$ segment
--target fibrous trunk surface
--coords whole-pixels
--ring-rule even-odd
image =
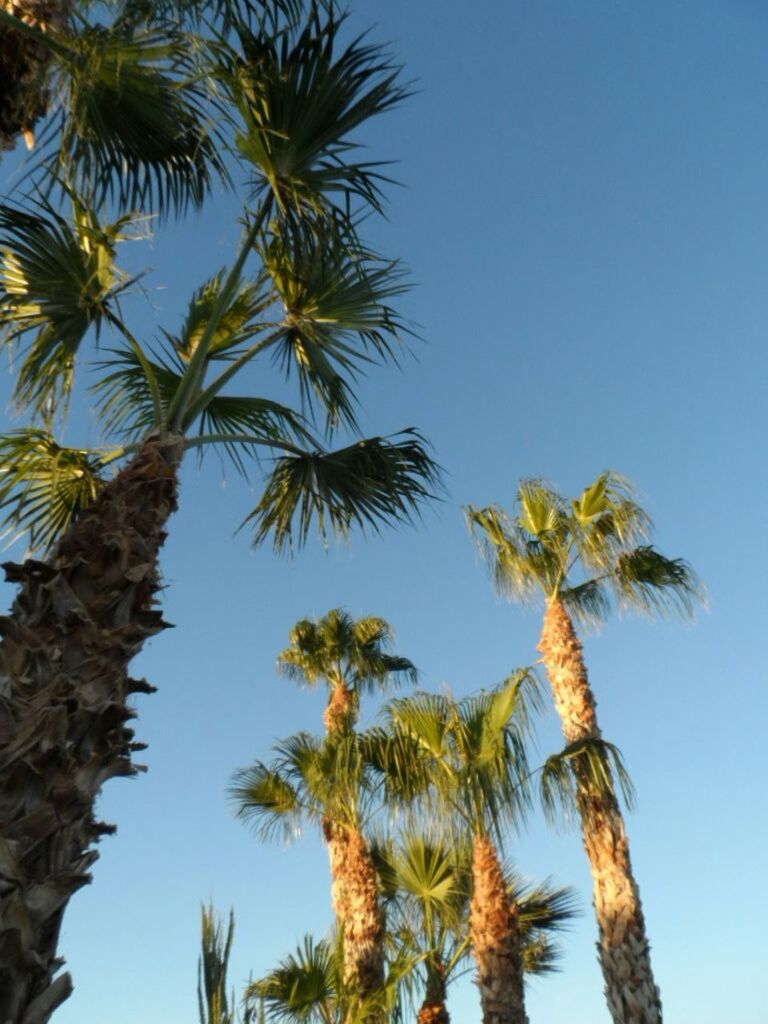
[[[346,686],[343,680],[339,680],[334,686],[323,714],[323,722],[328,735],[338,734],[353,725],[356,710],[355,703],[351,690]]]
[[[576,769],[577,805],[581,821],[583,840],[593,879],[593,900],[599,931],[598,954],[604,977],[607,1003],[615,1024],[662,1024],[660,993],[654,982],[650,959],[650,951],[638,888],[633,876],[625,827],[615,795],[597,792]],[[539,646],[567,744],[601,737],[596,715],[596,702],[590,688],[581,645],[568,614],[558,599],[548,602]]]
[[[443,965],[437,959],[426,963],[428,971],[427,976],[425,996],[417,1016],[417,1024],[450,1024],[450,1019],[446,1004],[446,988]]]
[[[50,50],[43,44],[0,24],[0,151],[13,148],[19,135],[23,134],[29,148],[33,143],[33,126],[47,111],[49,99],[47,80],[50,61]],[[0,9],[31,25],[44,31],[50,28],[61,29],[65,24],[71,5],[71,0],[0,0]]]
[[[384,924],[379,902],[375,868],[363,836],[358,830],[326,820],[324,824],[324,834],[328,846],[332,883],[332,900],[335,913],[343,934],[345,979],[354,985],[362,999],[380,991],[384,978],[383,959]]]
[[[472,871],[472,894],[470,918],[472,951],[477,969],[477,983],[479,987],[484,1024],[529,1024],[525,1009],[521,945],[517,911],[507,892],[497,854],[489,837],[476,837],[473,846]]]
[[[11,612],[0,619],[0,999],[1,1024],[44,1024],[72,989],[69,974],[56,975],[63,961],[57,957],[57,937],[69,897],[90,880],[89,869],[98,856],[93,844],[115,828],[94,819],[94,804],[105,780],[138,772],[130,755],[140,747],[127,724],[135,714],[128,704],[129,695],[153,690],[146,682],[128,677],[127,665],[147,639],[165,627],[154,599],[160,587],[156,557],[165,537],[164,524],[176,507],[176,478],[181,449],[176,442],[149,442],[76,521],[47,560],[4,565],[7,579],[20,587]]]

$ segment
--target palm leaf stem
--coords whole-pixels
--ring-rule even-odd
[[[281,325],[278,329],[250,347],[237,358],[230,363],[198,396],[189,406],[185,418],[186,423],[192,423],[207,407],[211,399],[215,397],[229,380],[238,373],[241,368],[253,359],[257,355],[275,342],[284,332],[285,328]]]
[[[167,413],[169,430],[181,432],[191,398],[197,391],[204,371],[209,350],[220,322],[226,310],[227,305],[234,294],[240,281],[242,270],[268,214],[268,204],[263,202],[247,233],[235,263],[229,273],[212,311],[201,338],[190,360],[178,389],[171,402]]]

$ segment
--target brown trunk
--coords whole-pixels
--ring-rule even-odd
[[[34,143],[33,130],[36,122],[47,113],[49,98],[47,82],[51,51],[42,43],[24,36],[2,24],[0,28],[0,150],[14,148],[19,134],[23,135],[29,149]],[[61,29],[65,23],[71,6],[71,0],[0,0],[0,9],[41,30],[49,28]]]
[[[659,991],[654,982],[650,959],[650,949],[637,885],[633,877],[623,818],[615,796],[597,792],[586,780],[580,779],[577,768],[577,805],[581,820],[583,840],[593,879],[593,900],[599,931],[598,954],[604,977],[606,998],[614,1024],[662,1024],[662,1011]],[[589,685],[581,644],[563,605],[556,598],[548,603],[539,645],[566,741],[570,744],[585,739],[599,739],[601,735],[597,722],[595,700]]]
[[[476,837],[473,846],[472,873],[472,895],[470,917],[472,951],[477,969],[477,982],[480,992],[483,1020],[483,1024],[527,1024],[528,1020],[525,1010],[521,942],[516,908],[509,899],[498,858],[492,843],[487,837]]]
[[[345,977],[347,981],[354,984],[361,998],[365,998],[379,991],[384,980],[383,960],[384,924],[380,908],[375,868],[363,837],[358,830],[333,823],[326,819],[322,827],[328,847],[332,882],[332,895],[333,907],[343,935]]]
[[[446,1004],[446,988],[443,965],[434,958],[433,962],[426,962],[427,974],[425,996],[417,1017],[417,1024],[450,1024],[450,1019]]]
[[[332,690],[322,718],[328,735],[341,732],[350,727],[354,724],[355,704],[352,693],[342,680],[338,680]]]
[[[44,1024],[72,989],[68,973],[53,979],[63,962],[57,955],[57,937],[69,897],[91,880],[89,869],[99,855],[92,845],[115,828],[94,819],[94,804],[104,782],[115,776],[133,776],[139,769],[130,758],[140,748],[127,724],[136,715],[127,704],[131,694],[153,690],[145,681],[128,678],[127,665],[147,639],[166,627],[154,599],[160,588],[156,557],[165,537],[163,526],[176,507],[176,474],[182,447],[177,442],[149,442],[77,520],[47,560],[4,565],[7,579],[20,587],[10,614],[0,618],[0,969],[0,1023],[5,1024]]]

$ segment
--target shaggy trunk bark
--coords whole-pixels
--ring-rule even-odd
[[[182,448],[176,440],[148,442],[73,525],[47,560],[4,565],[7,579],[20,587],[10,614],[0,618],[0,976],[0,1024],[44,1024],[73,989],[68,973],[54,977],[64,961],[57,956],[57,941],[64,911],[71,896],[91,879],[89,869],[99,855],[92,845],[115,828],[95,819],[94,806],[103,783],[114,776],[133,776],[139,769],[130,758],[140,748],[127,724],[136,714],[128,705],[130,694],[153,691],[146,681],[129,678],[127,665],[147,639],[166,627],[154,599],[160,587],[156,557],[165,537],[163,526],[176,507],[176,475]]]
[[[42,44],[0,24],[0,150],[13,149],[20,134],[24,136],[28,149],[34,144],[33,130],[36,122],[47,113],[49,98],[47,82],[51,51]],[[44,30],[48,28],[61,29],[65,23],[71,7],[71,0],[0,0],[0,9],[37,28]]]
[[[345,979],[354,985],[361,998],[369,997],[381,989],[384,979],[384,923],[380,908],[375,868],[364,839],[358,830],[333,823],[326,819],[322,827],[328,847],[332,882],[332,902],[343,936]]]
[[[650,951],[638,888],[633,876],[623,818],[616,798],[611,794],[600,794],[585,780],[579,780],[577,769],[577,805],[581,821],[584,846],[593,877],[593,900],[599,931],[598,954],[604,978],[606,999],[614,1024],[662,1024],[660,993],[654,982],[650,959]],[[567,743],[600,738],[595,700],[589,684],[580,642],[564,606],[556,598],[548,602],[539,646]]]
[[[332,690],[327,705],[323,714],[323,722],[328,735],[340,732],[354,724],[355,704],[352,693],[342,680],[338,680]]]
[[[446,1004],[446,987],[444,973],[444,966],[438,961],[434,960],[430,963],[426,963],[427,975],[425,996],[417,1017],[417,1024],[450,1024],[450,1019]]]
[[[521,940],[516,909],[507,892],[498,858],[493,845],[487,837],[478,836],[473,843],[472,874],[473,888],[470,913],[471,941],[473,954],[477,969],[477,982],[480,992],[483,1020],[483,1024],[529,1024],[525,1010]]]

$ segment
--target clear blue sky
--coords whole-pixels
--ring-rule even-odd
[[[690,559],[708,586],[710,607],[694,626],[613,620],[585,646],[605,735],[621,747],[640,794],[629,828],[668,1024],[765,1024],[766,673],[765,660],[766,471],[765,466],[768,301],[768,10],[760,0],[439,0],[356,0],[352,23],[390,41],[419,92],[370,133],[375,154],[399,160],[388,222],[374,228],[377,245],[410,263],[418,286],[402,305],[426,340],[402,370],[372,370],[361,389],[365,432],[382,433],[413,424],[428,434],[448,475],[449,497],[415,528],[279,561],[234,532],[256,495],[212,459],[200,473],[190,458],[164,558],[167,616],[178,627],[153,641],[136,665],[161,691],[139,701],[138,737],[149,742],[147,776],[108,784],[99,815],[119,825],[118,837],[104,841],[93,884],[73,899],[60,941],[77,987],[57,1024],[186,1024],[194,1020],[199,901],[237,909],[232,979],[237,984],[269,967],[308,931],[322,932],[331,920],[326,857],[315,836],[286,849],[260,845],[233,817],[224,795],[232,770],[267,755],[273,740],[300,729],[319,730],[323,695],[299,691],[275,674],[274,659],[295,620],[336,607],[386,616],[397,630],[398,650],[419,665],[424,687],[448,686],[458,695],[498,681],[513,667],[534,661],[539,616],[496,599],[459,513],[463,503],[510,502],[519,477],[541,474],[574,494],[608,466],[630,476],[646,494],[661,551]],[[525,874],[576,885],[586,914],[565,938],[564,972],[530,986],[531,1024],[608,1024],[595,957],[588,875],[578,837],[536,823],[508,849]],[[191,289],[232,255],[231,205],[223,201],[179,230],[164,233],[136,261],[157,266],[151,316],[132,306],[144,335],[175,323]],[[479,1019],[475,990],[467,983],[450,1005],[456,1022]],[[540,727],[542,755],[560,744],[551,712]],[[98,439],[78,416],[69,439]]]

